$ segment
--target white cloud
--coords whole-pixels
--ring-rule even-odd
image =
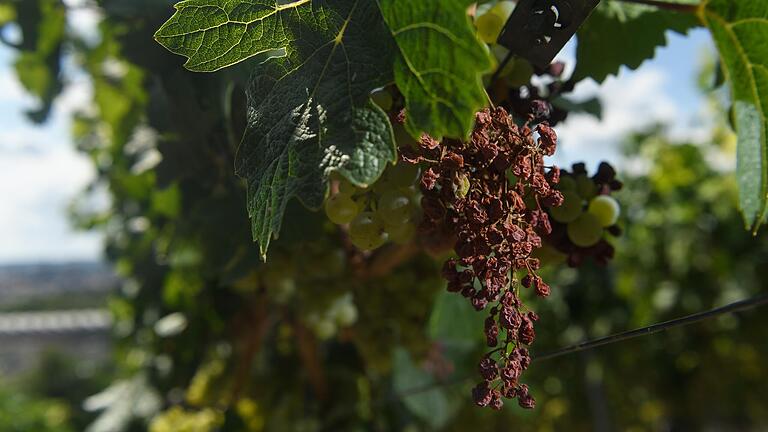
[[[600,160],[607,160],[617,164],[620,157],[620,143],[630,133],[640,131],[659,123],[666,124],[681,117],[681,109],[664,90],[668,77],[663,70],[653,67],[645,67],[635,71],[622,70],[617,77],[611,76],[600,86],[591,80],[584,81],[577,85],[570,97],[575,100],[583,100],[597,96],[603,104],[603,116],[601,120],[586,114],[571,114],[567,120],[558,126],[557,130],[560,138],[560,144],[556,161],[564,166],[577,161],[586,161],[589,167],[595,167]]]
[[[73,112],[88,105],[92,95],[90,82],[75,75],[54,104],[51,117],[46,124],[38,126],[32,125],[22,113],[32,100],[23,90],[11,68],[11,56],[3,56],[4,61],[0,67],[0,178],[0,262],[19,262],[93,260],[98,259],[101,249],[101,234],[76,231],[67,219],[67,208],[71,202],[95,176],[95,170],[86,156],[77,152],[70,137],[70,118]]]
[[[96,259],[100,248],[99,235],[73,231],[66,217],[66,209],[71,201],[88,183],[94,176],[93,166],[74,150],[63,147],[47,151],[3,151],[0,157],[0,194],[3,198],[0,207],[0,262]]]

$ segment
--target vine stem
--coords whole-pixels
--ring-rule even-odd
[[[662,9],[681,12],[692,13],[696,13],[700,5],[696,4],[687,4],[671,3],[666,1],[660,0],[615,0],[618,1],[628,3],[632,3],[645,5],[652,6]]]

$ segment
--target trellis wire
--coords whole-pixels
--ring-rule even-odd
[[[719,307],[663,322],[636,329],[623,332],[569,346],[549,353],[533,357],[532,362],[548,360],[577,352],[583,351],[642,336],[656,333],[676,327],[680,327],[699,322],[725,314],[743,311],[768,304],[768,293],[735,302]],[[465,376],[450,380],[414,388],[395,394],[393,398],[385,402],[389,402],[436,389],[442,387],[457,384],[469,380],[473,376]]]

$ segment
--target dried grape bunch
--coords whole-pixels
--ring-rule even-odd
[[[536,273],[540,266],[539,260],[531,256],[532,252],[542,246],[542,236],[550,234],[552,228],[545,207],[556,207],[562,203],[563,196],[555,187],[559,180],[559,168],[545,166],[543,158],[555,152],[557,138],[555,132],[545,123],[517,126],[504,108],[480,111],[476,116],[476,124],[469,142],[446,139],[440,142],[426,135],[421,138],[418,148],[401,148],[401,158],[412,163],[425,163],[426,168],[421,177],[423,220],[419,228],[420,236],[442,236],[449,231],[455,240],[454,249],[457,257],[445,261],[443,271],[450,291],[460,293],[478,310],[488,310],[485,333],[488,346],[495,349],[483,356],[478,368],[484,380],[473,389],[473,399],[479,405],[499,409],[503,404],[502,398],[517,398],[521,407],[534,408],[535,402],[526,385],[519,382],[520,374],[531,364],[528,349],[535,339],[534,323],[539,317],[526,308],[521,299],[521,288],[531,288],[538,296],[547,297],[551,289]]]
[[[614,248],[606,239],[606,233],[617,237],[622,232],[617,224],[620,211],[619,204],[610,194],[621,189],[622,183],[616,179],[616,170],[606,162],[602,162],[593,176],[589,177],[584,163],[573,164],[571,171],[562,170],[560,174],[560,182],[557,187],[564,197],[562,205],[547,209],[551,219],[552,233],[544,237],[545,249],[552,248],[546,256],[555,255],[566,258],[569,266],[578,268],[589,256],[598,264],[605,265],[614,255]]]

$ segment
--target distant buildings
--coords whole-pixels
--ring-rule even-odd
[[[0,266],[0,375],[13,375],[33,368],[43,352],[57,351],[70,355],[77,360],[97,363],[106,360],[110,352],[111,342],[110,334],[111,318],[105,307],[108,296],[118,285],[118,279],[106,265],[97,263],[80,263],[56,265],[24,265]]]

